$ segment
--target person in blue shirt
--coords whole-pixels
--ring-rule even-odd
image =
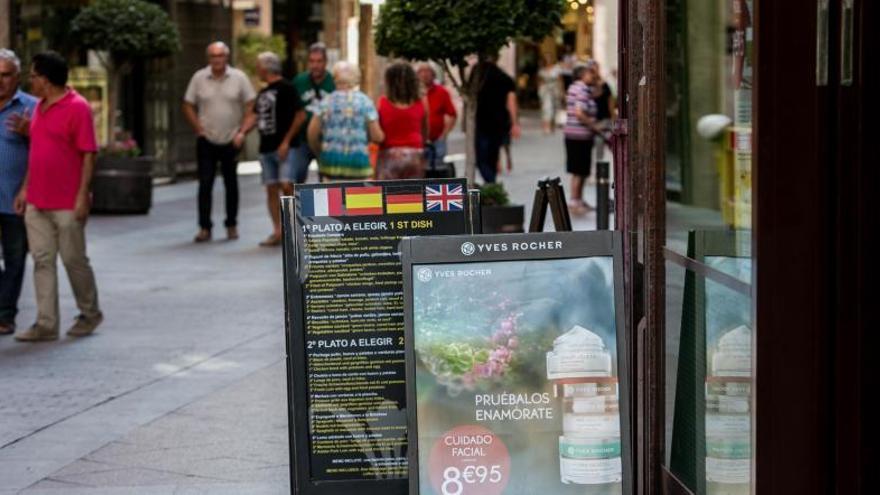
[[[21,63],[15,53],[7,49],[0,49],[0,244],[3,256],[3,266],[0,270],[0,335],[14,333],[18,301],[21,291],[27,252],[27,237],[23,217],[15,213],[14,202],[20,189],[27,171],[29,141],[27,124],[37,99],[19,89]]]

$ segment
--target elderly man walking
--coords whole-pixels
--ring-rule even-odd
[[[20,90],[20,61],[13,51],[6,49],[0,49],[0,244],[3,256],[3,266],[0,270],[0,335],[13,334],[15,329],[15,320],[18,310],[17,304],[21,291],[27,252],[27,236],[23,217],[15,212],[14,202],[24,180],[27,169],[29,138],[26,124],[36,104],[36,98]]]
[[[37,306],[37,321],[30,329],[15,336],[20,341],[54,340],[58,338],[59,325],[57,258],[60,253],[80,313],[67,333],[71,336],[80,337],[91,334],[103,319],[98,303],[98,294],[94,274],[86,253],[85,226],[90,206],[90,189],[97,149],[93,119],[89,103],[73,89],[67,87],[68,67],[65,59],[57,53],[45,52],[33,56],[30,76],[31,88],[40,99],[31,118],[29,133],[31,142],[27,175],[15,203],[17,213],[24,213],[29,245],[34,261],[34,282]]]
[[[256,94],[247,76],[241,70],[228,66],[229,48],[224,42],[214,42],[207,47],[208,66],[197,71],[191,79],[184,96],[183,113],[197,136],[197,163],[199,182],[198,201],[199,230],[194,239],[195,243],[210,241],[212,225],[211,212],[213,188],[218,162],[223,176],[226,197],[226,217],[227,239],[233,240],[238,238],[237,219],[239,200],[237,170],[237,156],[247,133],[244,121],[245,115],[251,110]]]
[[[290,146],[297,147],[300,143],[298,137],[306,119],[303,105],[294,86],[281,76],[281,60],[274,52],[263,52],[258,55],[256,69],[258,76],[266,85],[258,94],[253,110],[247,117],[246,131],[256,124],[260,137],[260,161],[262,169],[262,181],[267,191],[267,204],[273,225],[273,233],[259,244],[264,247],[278,246],[281,242],[280,195],[293,195],[293,184],[305,182],[308,171],[307,164],[299,167]]]

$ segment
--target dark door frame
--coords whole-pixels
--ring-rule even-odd
[[[823,132],[830,116],[827,101],[828,87],[817,85],[817,10],[794,0],[756,1],[755,23],[756,69],[753,190],[754,206],[753,216],[755,265],[753,306],[756,336],[755,400],[756,404],[754,431],[755,446],[754,481],[760,493],[830,494],[830,472],[826,456],[830,452],[831,388],[830,373],[822,365],[833,361],[829,339],[831,287],[830,210],[824,198],[828,198],[828,147]]]
[[[664,4],[661,0],[621,0],[619,6],[619,64],[621,68],[619,110],[621,135],[616,158],[617,229],[624,232],[626,319],[633,388],[630,392],[634,411],[633,420],[635,494],[661,493],[664,432],[664,346],[665,341],[664,316],[665,295],[663,247],[665,242],[665,203],[664,66],[663,37],[665,23]]]
[[[877,389],[878,372],[869,368],[869,354],[876,350],[876,311],[870,311],[866,283],[877,275],[877,262],[869,253],[868,234],[878,229],[878,217],[868,199],[877,194],[878,176],[876,161],[870,164],[866,136],[868,117],[877,114],[878,70],[870,50],[880,46],[875,28],[880,10],[872,0],[828,0],[828,15],[793,0],[761,2],[758,11],[758,90],[756,94],[756,160],[759,164],[754,178],[759,206],[755,214],[757,358],[756,381],[756,440],[755,477],[758,493],[868,493],[866,478],[876,442],[877,427],[866,421],[866,398]],[[827,45],[827,61],[816,47]]]
[[[833,155],[837,177],[835,183],[836,210],[834,220],[838,226],[834,246],[838,267],[836,277],[837,297],[834,304],[835,350],[834,390],[837,404],[834,425],[835,485],[836,493],[869,493],[868,473],[876,473],[880,459],[880,425],[867,419],[875,414],[869,407],[867,398],[880,388],[880,372],[876,363],[876,350],[880,348],[880,339],[876,330],[880,324],[870,284],[880,275],[877,257],[872,255],[871,234],[880,230],[880,217],[876,213],[877,186],[880,182],[880,172],[876,158],[876,144],[867,138],[868,118],[880,113],[880,67],[876,62],[876,48],[880,46],[880,33],[876,28],[880,19],[880,6],[875,0],[855,0],[852,6],[852,82],[847,82],[843,76],[833,95],[837,104],[840,118]],[[847,19],[842,8],[838,25],[845,27]],[[843,30],[838,38],[844,43],[847,32]]]

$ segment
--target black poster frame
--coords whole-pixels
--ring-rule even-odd
[[[330,184],[320,184],[295,185],[294,196],[283,197],[281,201],[283,244],[282,242],[285,309],[285,357],[287,373],[288,433],[290,468],[290,490],[293,495],[335,495],[355,493],[359,495],[404,495],[408,493],[407,478],[347,480],[332,480],[313,481],[311,475],[309,428],[309,395],[306,380],[296,380],[295,377],[307,377],[306,342],[303,303],[305,294],[300,272],[303,253],[299,247],[302,237],[296,199],[298,190],[320,187],[332,187],[445,184],[462,184],[463,206],[462,213],[465,232],[472,231],[470,200],[464,179],[430,179],[424,180],[338,182]]]
[[[446,236],[440,237],[427,236],[404,239],[401,244],[401,254],[403,262],[404,304],[407,392],[407,403],[413,405],[407,409],[408,427],[409,494],[420,495],[419,470],[418,418],[416,400],[415,376],[416,372],[413,317],[413,266],[424,264],[438,264],[519,261],[532,261],[597,257],[611,257],[613,265],[615,318],[618,368],[622,453],[621,457],[623,474],[622,495],[633,495],[633,455],[633,433],[630,428],[632,413],[630,400],[631,382],[629,356],[629,343],[626,338],[623,277],[623,241],[621,233],[616,231],[567,232]],[[482,244],[537,242],[549,242],[561,241],[562,247],[544,250],[473,251],[464,248],[465,243]]]

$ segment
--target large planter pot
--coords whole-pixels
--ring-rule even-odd
[[[483,233],[520,233],[524,232],[524,205],[510,205],[508,206],[481,206],[481,221]]]
[[[153,161],[152,157],[131,157],[111,155],[103,155],[98,157],[96,168],[92,184],[92,211],[96,213],[123,214],[121,213],[144,214],[149,211],[152,201],[152,169]]]

